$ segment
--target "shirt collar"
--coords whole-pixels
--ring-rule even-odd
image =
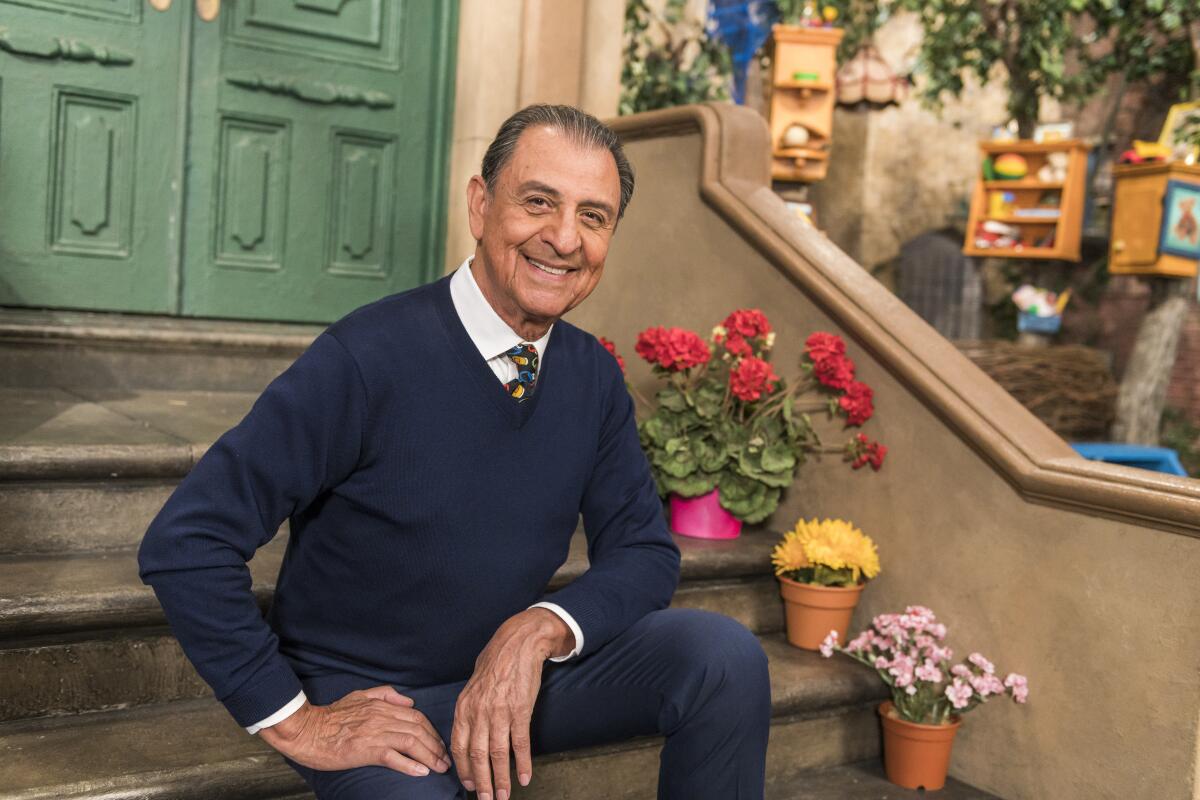
[[[452,303],[469,337],[486,361],[498,356],[524,341],[494,310],[482,292],[472,274],[471,267],[474,256],[469,256],[459,267],[451,277],[450,288]],[[545,357],[545,352],[553,325],[546,334],[532,343],[541,357]]]

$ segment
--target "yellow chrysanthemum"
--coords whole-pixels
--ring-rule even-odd
[[[787,572],[809,566],[808,558],[805,554],[803,544],[795,531],[790,531],[785,534],[784,538],[774,549],[772,555],[772,562],[775,567],[775,572],[777,576]]]
[[[810,521],[800,520],[793,531],[788,532],[783,543],[775,549],[778,554],[786,545],[790,560],[785,563],[796,564],[797,543],[805,563],[780,569],[780,561],[775,561],[777,575],[784,571],[810,565],[823,565],[831,569],[848,569],[852,571],[854,581],[858,581],[860,573],[870,580],[879,574],[880,566],[876,547],[872,540],[849,522],[842,520],[819,520],[814,519]]]

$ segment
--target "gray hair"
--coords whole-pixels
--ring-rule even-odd
[[[517,111],[502,124],[483,157],[481,173],[489,192],[493,191],[499,173],[512,157],[521,134],[529,127],[545,126],[564,133],[575,143],[586,148],[607,149],[614,158],[620,182],[620,201],[618,221],[622,216],[634,190],[634,174],[615,132],[593,116],[573,106],[563,105],[534,104]]]

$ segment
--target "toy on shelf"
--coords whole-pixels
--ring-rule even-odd
[[[1048,334],[1057,333],[1061,326],[1062,313],[1070,299],[1070,288],[1060,294],[1024,283],[1012,294],[1012,300],[1019,310],[1018,323],[1018,331],[1022,333],[1037,333]]]
[[[1134,139],[1132,148],[1123,152],[1117,161],[1122,164],[1136,164],[1159,163],[1167,161],[1171,155],[1171,148],[1159,142],[1148,142]]]
[[[1004,180],[1018,180],[1025,177],[1028,172],[1028,165],[1026,159],[1015,153],[1005,153],[994,159],[992,167],[997,179]]]
[[[798,148],[805,147],[811,138],[808,129],[799,123],[792,123],[784,132],[781,142],[781,146],[785,148]]]
[[[979,178],[973,191],[963,251],[966,255],[1079,261],[1088,146],[1076,140],[1061,140],[1039,143],[1019,139],[1015,141],[985,141],[980,143],[982,158]]]
[[[1061,152],[1046,153],[1046,162],[1038,171],[1036,176],[1038,180],[1047,183],[1064,183],[1067,176],[1069,161],[1069,153]]]

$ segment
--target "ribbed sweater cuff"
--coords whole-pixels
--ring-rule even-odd
[[[288,662],[278,654],[255,675],[234,693],[221,701],[239,725],[249,727],[279,710],[304,689]]]
[[[584,592],[573,591],[570,585],[556,592],[539,598],[540,602],[552,603],[564,609],[575,621],[581,630],[583,637],[583,645],[576,657],[581,657],[594,651],[603,643],[602,636],[604,617],[602,609],[596,604],[589,601]]]

